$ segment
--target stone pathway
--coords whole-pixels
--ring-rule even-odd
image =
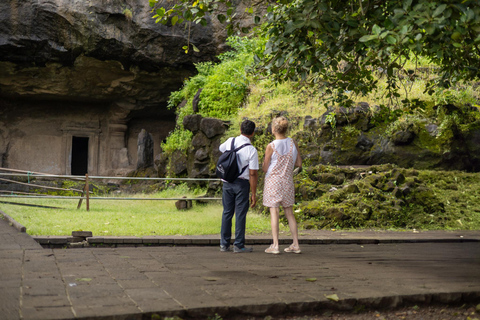
[[[331,239],[351,244],[305,244],[321,234],[303,234],[302,254],[267,255],[263,251],[266,245],[254,245],[254,252],[245,254],[221,253],[216,245],[200,246],[154,246],[105,248],[44,249],[29,236],[12,227],[6,220],[0,220],[0,319],[147,319],[168,316],[179,316],[183,318],[207,318],[219,313],[224,319],[235,316],[261,316],[307,312],[322,313],[327,309],[350,310],[364,306],[368,308],[393,307],[411,303],[418,304],[434,302],[448,303],[463,301],[480,301],[480,232],[462,232],[408,233],[330,233]],[[378,244],[354,244],[345,240],[372,239],[383,240]],[[261,241],[263,237],[249,237],[250,242]]]

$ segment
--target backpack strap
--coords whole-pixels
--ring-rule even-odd
[[[252,144],[248,143],[244,144],[239,147],[235,149],[234,148],[234,144],[235,138],[233,138],[232,141],[231,146],[231,150],[233,150],[235,152],[239,151],[241,149],[247,146]],[[248,163],[246,166],[242,168],[239,174],[239,176],[242,175],[248,166]]]
[[[231,149],[229,150],[233,150],[235,152],[239,151],[241,149],[246,146],[251,145],[250,143],[247,143],[235,149],[234,145],[235,139],[236,138],[233,138],[231,144]]]

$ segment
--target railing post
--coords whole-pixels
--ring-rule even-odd
[[[85,185],[81,194],[81,197],[78,204],[77,209],[77,210],[80,209],[81,205],[83,201],[83,198],[85,193],[86,187],[88,185]]]
[[[85,185],[86,191],[86,207],[88,212],[89,210],[89,187],[88,174],[85,175],[86,179],[86,183]]]

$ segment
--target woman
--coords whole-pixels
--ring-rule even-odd
[[[293,178],[293,171],[295,166],[301,167],[302,162],[296,142],[286,136],[288,125],[288,120],[284,117],[276,117],[272,122],[272,132],[276,139],[267,146],[265,154],[265,158],[262,167],[263,171],[266,172],[263,197],[263,205],[270,208],[273,243],[270,247],[265,250],[266,253],[279,254],[279,210],[280,204],[284,209],[293,239],[293,243],[288,247],[284,249],[285,252],[292,253],[301,253],[298,241],[298,233],[296,220],[293,212],[294,198],[295,192]]]

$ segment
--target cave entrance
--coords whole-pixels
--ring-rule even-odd
[[[88,173],[88,151],[89,137],[82,137],[72,136],[72,145],[71,168],[71,175],[84,175]]]

